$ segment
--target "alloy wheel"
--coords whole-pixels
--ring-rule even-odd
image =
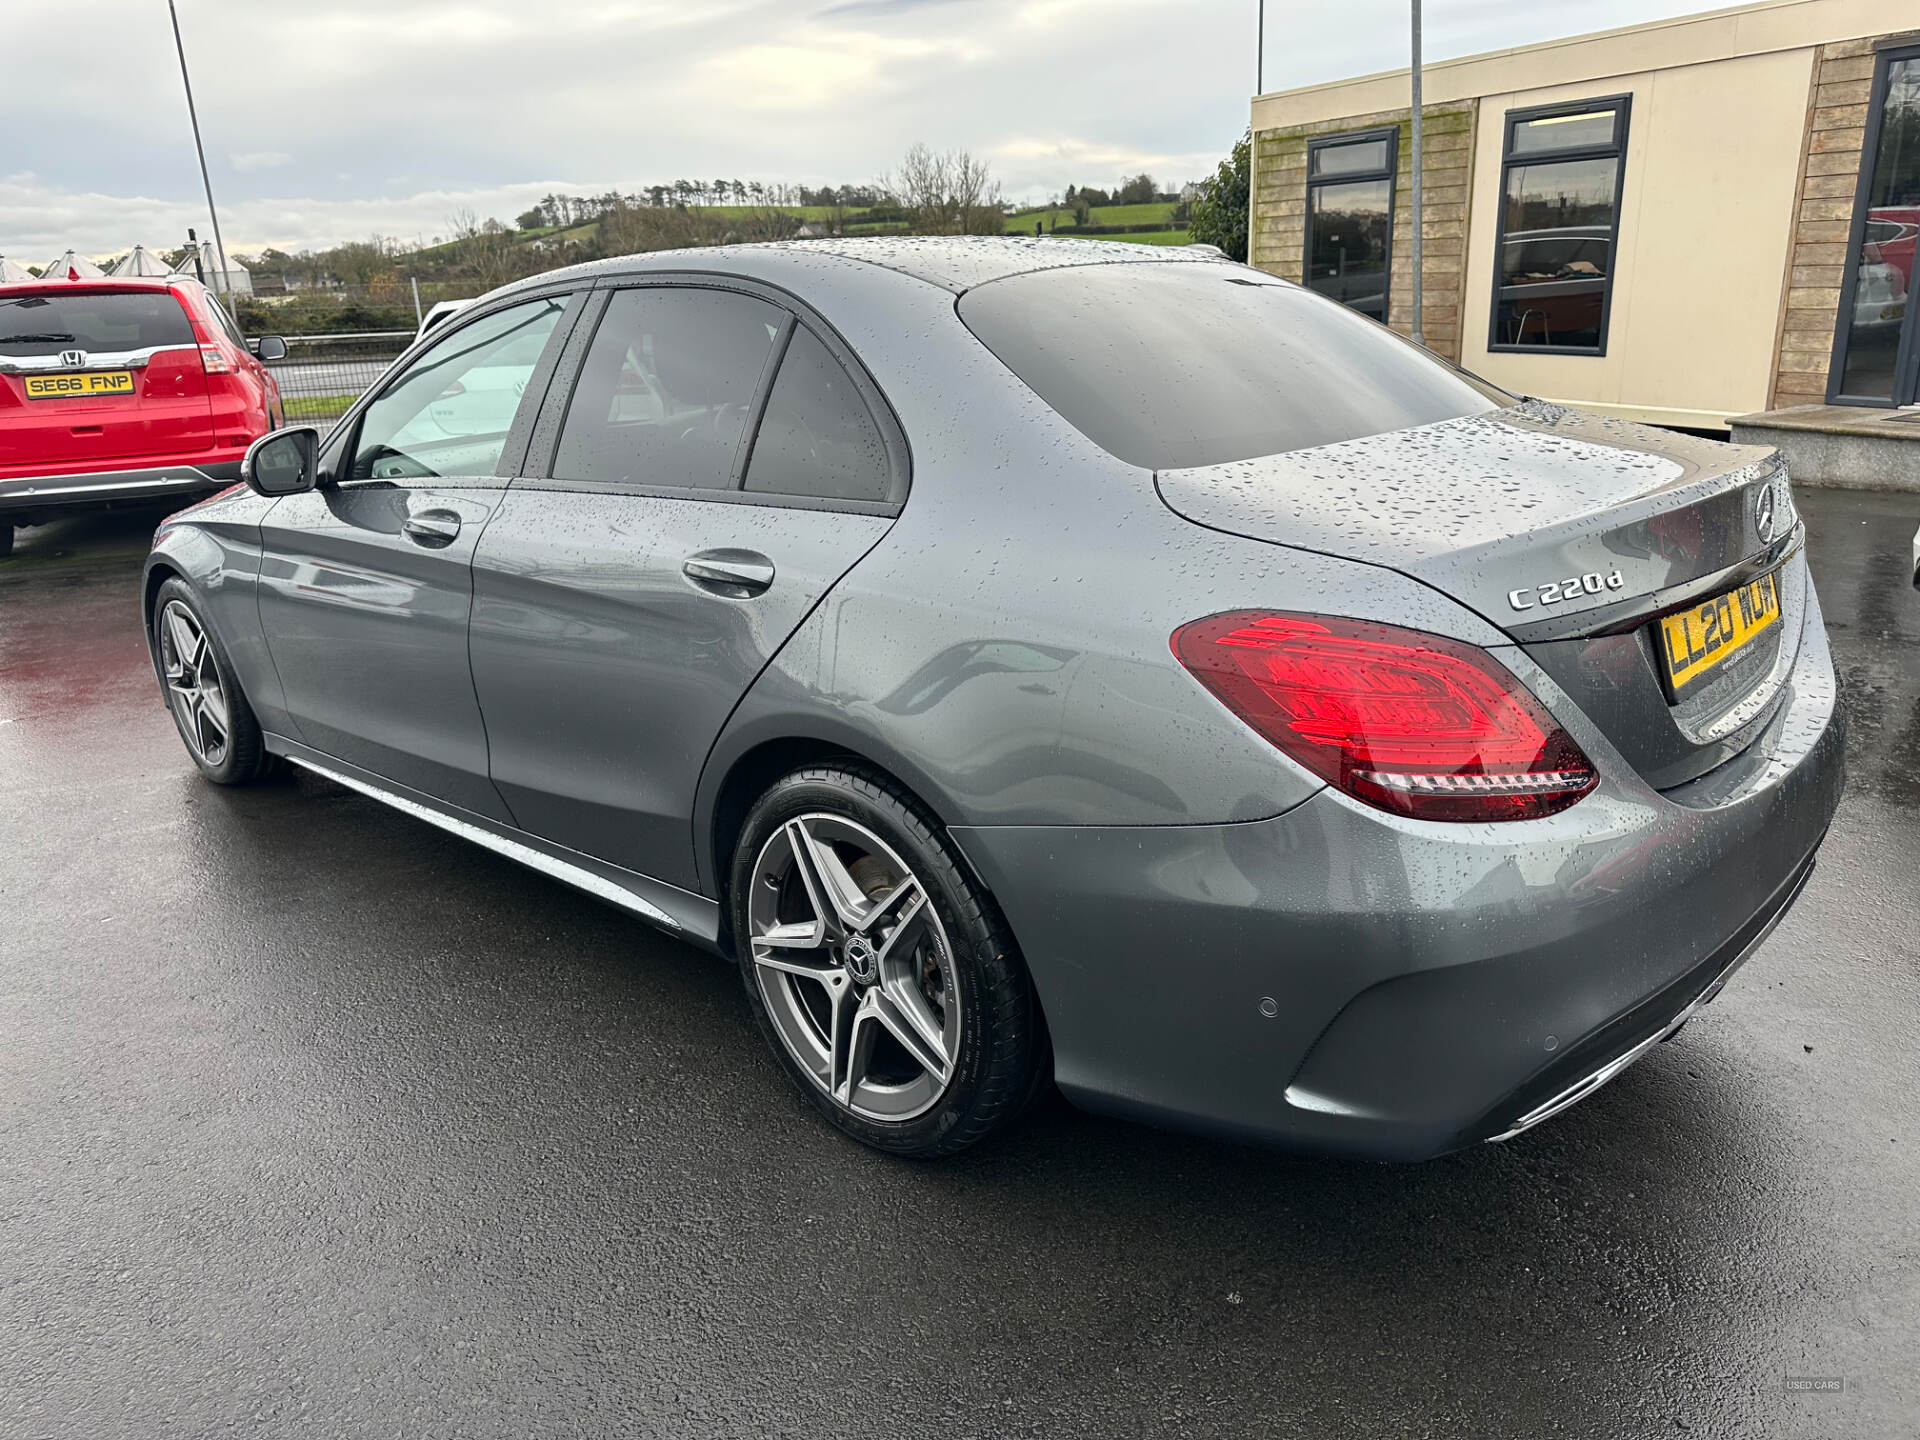
[[[870,829],[841,816],[813,812],[787,820],[764,843],[752,871],[748,940],[755,976],[777,1035],[801,1068],[836,1104],[869,1121],[908,1121],[937,1104],[952,1080],[959,1051],[961,1004],[950,945],[925,886],[893,849]]]
[[[207,634],[198,619],[186,605],[178,601],[170,601],[162,611],[159,632],[161,658],[168,699],[184,738],[196,757],[209,767],[217,767],[225,760],[230,742],[230,713],[227,695]]]

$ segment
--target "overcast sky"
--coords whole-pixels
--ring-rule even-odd
[[[1143,168],[1170,183],[1205,175],[1245,127],[1254,80],[1254,0],[349,0],[178,0],[216,197],[230,249],[313,247],[380,234],[411,242],[444,234],[456,208],[510,220],[547,191],[629,191],[684,175],[820,183],[869,182],[915,141],[985,156],[1011,198],[1041,198],[1072,183],[1106,185]],[[0,44],[0,253],[37,265],[70,245],[84,253],[176,245],[206,218],[164,0],[92,0],[77,9],[8,0]],[[1406,63],[1404,0],[1268,0],[1267,88],[1326,81]],[[1427,55],[1432,60],[1703,9],[1669,0],[1591,0],[1576,9],[1542,0],[1428,0]]]

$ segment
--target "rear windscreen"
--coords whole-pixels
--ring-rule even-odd
[[[1146,263],[1054,269],[996,280],[966,292],[957,307],[964,322],[1010,369],[1074,426],[1121,460],[1153,470],[1198,467],[1313,447],[1486,412],[1513,400],[1333,301],[1254,272],[1216,264]]]
[[[193,346],[196,342],[190,323],[178,300],[168,292],[126,292],[122,293],[32,294],[0,297],[0,355],[43,355],[71,349],[108,353],[168,346]]]

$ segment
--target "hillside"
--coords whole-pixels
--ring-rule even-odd
[[[1155,201],[1135,204],[1096,206],[1090,209],[1085,225],[1077,225],[1075,214],[1071,209],[1042,207],[1023,210],[1008,218],[1006,228],[1009,233],[1032,234],[1037,223],[1048,233],[1073,234],[1089,238],[1151,244],[1186,244],[1190,240],[1185,228],[1174,228],[1177,203],[1170,201]]]
[[[856,235],[912,233],[913,217],[893,202],[864,205],[762,205],[614,206],[572,223],[511,230],[495,222],[469,223],[455,239],[404,251],[379,241],[346,245],[318,254],[286,255],[272,250],[249,258],[256,294],[238,303],[242,325],[251,332],[299,335],[412,329],[415,322],[414,287],[423,309],[440,300],[475,297],[513,279],[609,255],[797,237],[805,230]],[[1032,235],[1037,224],[1047,234],[1156,245],[1188,244],[1188,231],[1174,227],[1175,203],[1157,202],[1095,207],[1080,225],[1069,208],[1034,207],[1004,218],[1005,233]],[[986,229],[999,219],[990,208],[981,219]]]

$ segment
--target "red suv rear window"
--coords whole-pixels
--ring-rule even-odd
[[[133,292],[33,293],[0,297],[0,355],[19,356],[54,354],[70,349],[107,353],[196,344],[192,327],[178,300],[169,292],[143,291]]]

